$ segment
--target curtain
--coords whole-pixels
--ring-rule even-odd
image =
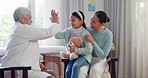
[[[84,11],[84,3],[83,5],[84,1],[82,0],[60,0],[59,14],[60,16],[60,24],[62,27],[61,28],[62,30],[70,26],[70,24],[69,17],[73,10],[79,10]],[[63,40],[59,40],[61,41],[60,42],[56,42],[60,45],[64,45],[64,44]]]
[[[70,26],[69,21],[69,17],[73,10],[79,10],[84,11],[84,3],[83,5],[84,1],[82,0],[61,0],[62,3],[61,8],[61,22],[64,27],[62,28],[66,28]]]
[[[105,0],[104,3],[105,10],[109,16],[111,20],[111,23],[107,24],[107,27],[113,32],[114,38],[114,42],[116,46],[116,54],[119,58],[118,65],[118,78],[148,78],[148,75],[145,73],[148,73],[148,60],[147,62],[148,56],[147,58],[148,54],[147,52],[148,50],[148,34],[147,36],[148,30],[148,22],[147,24],[148,16],[148,0]]]

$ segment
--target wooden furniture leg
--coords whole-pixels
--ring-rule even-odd
[[[68,65],[69,59],[67,59],[64,58],[60,60],[64,63],[64,78],[66,78],[65,73],[67,65]]]
[[[57,56],[49,55],[44,54],[43,57],[45,66],[46,64],[46,67],[48,63],[51,62],[56,63],[58,67],[59,78],[62,78],[62,70],[61,66],[62,68],[61,61],[61,57]]]
[[[116,70],[115,66],[115,62],[119,61],[118,60],[118,58],[116,57],[110,57],[108,62],[109,66],[109,70],[111,75],[111,78],[116,78],[116,71],[114,70]]]

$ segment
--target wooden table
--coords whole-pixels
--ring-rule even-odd
[[[62,75],[62,70],[61,57],[60,58],[59,53],[44,53],[40,54],[43,55],[43,58],[45,66],[48,66],[46,65],[50,62],[56,63],[58,67],[59,78],[63,78]]]

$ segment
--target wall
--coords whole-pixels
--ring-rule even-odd
[[[92,12],[88,11],[88,0],[84,0],[84,7],[85,21],[86,25],[89,25],[90,19],[93,13],[94,13],[96,12]],[[96,4],[95,2],[96,7],[96,11],[101,10],[105,11],[104,10],[104,0],[96,0]]]

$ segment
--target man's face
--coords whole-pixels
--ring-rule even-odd
[[[31,13],[25,16],[20,16],[19,20],[21,20],[19,22],[23,24],[26,24],[31,25],[32,21],[31,17]]]

